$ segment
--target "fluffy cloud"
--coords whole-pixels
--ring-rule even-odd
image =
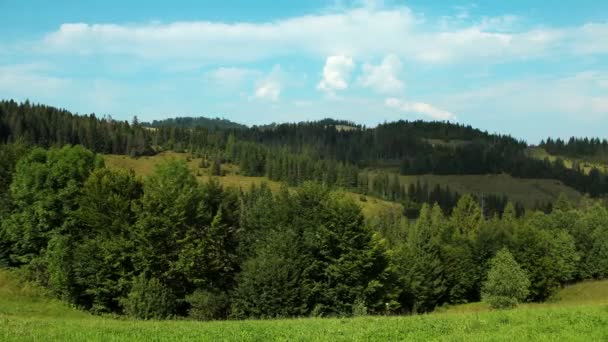
[[[109,24],[66,23],[44,37],[42,44],[37,44],[43,53],[92,54],[127,56],[140,59],[185,61],[202,63],[255,61],[282,56],[304,55],[320,57],[342,54],[358,59],[362,57],[380,57],[392,52],[401,57],[427,63],[443,63],[466,62],[487,59],[493,62],[516,59],[549,56],[557,53],[571,55],[608,53],[608,23],[592,23],[566,28],[535,28],[515,30],[511,28],[513,16],[487,17],[477,22],[441,25],[413,12],[407,7],[364,6],[358,8],[290,18],[271,22],[255,23],[242,22],[232,23],[201,21],[126,25]]]
[[[376,66],[367,63],[363,65],[363,74],[360,78],[359,81],[362,86],[371,88],[382,93],[394,93],[403,90],[403,82],[399,79],[399,75],[402,71],[402,65],[400,59],[395,54],[390,54],[383,59],[382,63]]]
[[[215,84],[221,87],[230,88],[236,88],[242,85],[243,83],[252,78],[260,75],[260,72],[256,70],[246,68],[228,67],[221,67],[210,71],[206,74],[206,78]]]
[[[588,122],[595,120],[605,120],[608,116],[608,96],[602,87],[602,83],[608,81],[608,72],[600,71],[585,71],[562,77],[546,77],[536,76],[484,86],[483,88],[456,93],[441,97],[442,102],[450,103],[451,107],[463,112],[472,113],[479,113],[483,112],[485,117],[495,120],[508,115],[512,117],[519,114],[522,118],[541,114],[553,117],[576,119],[582,122]]]
[[[429,104],[420,102],[410,102],[401,100],[394,98],[388,98],[385,102],[385,106],[392,108],[405,112],[410,113],[421,114],[429,117],[435,120],[455,120],[456,118],[454,114],[448,111],[443,110],[435,107]]]
[[[276,65],[269,74],[260,81],[259,81],[255,90],[254,97],[258,99],[265,100],[273,101],[274,102],[278,101],[282,90],[282,84],[285,77],[284,73],[279,65]]]
[[[323,70],[322,79],[318,84],[317,88],[331,95],[335,94],[335,91],[342,90],[348,88],[348,81],[355,66],[352,58],[341,55],[334,56],[327,57]]]

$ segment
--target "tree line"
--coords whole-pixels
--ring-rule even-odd
[[[580,138],[572,137],[565,141],[559,138],[553,139],[549,137],[538,145],[551,154],[572,157],[608,157],[608,139],[592,138]]]
[[[381,124],[373,129],[346,121],[326,120],[288,124],[278,124],[246,128],[224,121],[187,118],[161,121],[145,126],[135,118],[131,123],[112,120],[109,116],[100,118],[93,114],[81,116],[48,106],[10,101],[0,101],[0,142],[22,141],[46,147],[68,144],[80,144],[98,153],[126,154],[136,156],[151,154],[164,150],[187,151],[213,156],[213,160],[227,160],[240,164],[244,175],[267,175],[274,180],[286,181],[293,185],[312,180],[328,183],[353,183],[354,168],[398,168],[403,175],[436,174],[470,174],[507,173],[515,177],[556,179],[582,192],[597,198],[608,193],[608,176],[595,168],[587,174],[581,170],[564,167],[563,161],[536,160],[525,155],[526,143],[504,135],[489,134],[469,126],[444,122],[402,121]],[[593,138],[587,145],[604,146]]]
[[[169,161],[158,166],[150,176],[142,179],[127,171],[106,169],[102,157],[81,146],[26,148],[18,144],[0,145],[2,181],[0,197],[5,203],[0,210],[0,264],[21,269],[23,273],[50,289],[55,295],[79,307],[98,313],[117,313],[145,319],[186,316],[197,319],[334,316],[428,312],[442,305],[478,301],[494,256],[506,247],[530,282],[524,301],[544,301],[564,284],[585,279],[602,279],[608,277],[608,212],[605,204],[590,199],[577,208],[561,196],[549,214],[529,211],[519,216],[513,204],[507,203],[501,215],[486,216],[477,199],[462,194],[449,214],[437,204],[422,204],[418,219],[412,222],[397,211],[388,210],[366,220],[356,202],[342,197],[319,182],[305,182],[294,188],[272,192],[265,184],[246,190],[222,187],[215,179],[200,184],[184,161]]]
[[[45,147],[56,146],[62,146],[67,144],[82,145],[98,153],[121,154],[134,156],[149,155],[155,153],[150,144],[152,132],[140,125],[135,117],[132,123],[114,120],[110,117],[98,117],[94,114],[86,115],[75,115],[66,110],[38,104],[31,104],[28,100],[22,103],[2,100],[0,104],[0,143],[15,142],[21,142]]]

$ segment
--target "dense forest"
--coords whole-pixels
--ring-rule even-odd
[[[154,120],[150,123],[142,123],[143,126],[150,127],[175,126],[181,128],[206,128],[211,130],[218,129],[245,129],[247,126],[222,118],[217,118],[213,119],[205,117],[179,117],[177,118],[172,118],[160,120]]]
[[[145,124],[135,118],[129,123],[91,115],[81,116],[48,106],[0,101],[0,266],[20,269],[24,276],[45,286],[58,297],[91,312],[123,314],[139,318],[190,317],[196,319],[209,319],[394,314],[428,312],[442,305],[480,301],[486,281],[500,282],[498,265],[512,265],[524,289],[521,301],[544,301],[565,283],[608,277],[608,211],[604,197],[608,192],[608,177],[594,168],[587,174],[576,168],[566,168],[563,161],[534,160],[525,155],[526,144],[507,136],[489,134],[468,126],[438,122],[400,121],[369,128],[346,121],[324,121],[244,127],[220,120],[175,119]],[[440,186],[429,187],[427,183],[402,183],[400,176],[424,173],[447,174],[508,173],[517,177],[557,179],[589,195],[582,203],[570,204],[564,195],[534,211],[495,193],[478,198]],[[264,176],[285,185],[275,193],[265,184],[247,189],[225,188],[214,178],[201,184],[184,161],[167,161],[143,179],[132,172],[106,169],[103,154],[148,155],[168,150],[190,153],[219,177],[224,163],[235,164],[243,176]],[[386,209],[373,217],[364,218],[357,201],[341,197],[335,188],[344,188],[360,194],[359,202],[371,196],[402,203],[405,210]],[[572,150],[579,154],[601,151],[599,140],[561,144],[548,139],[544,147],[561,155],[574,144],[593,145],[596,150]]]
[[[267,176],[272,180],[284,181],[291,185],[297,185],[307,181],[319,181],[330,187],[336,185],[354,189],[361,188],[356,175],[362,169],[397,169],[402,175],[437,174],[471,174],[506,173],[515,177],[555,179],[593,197],[599,197],[608,194],[608,176],[594,167],[588,174],[579,169],[566,167],[562,160],[538,160],[528,157],[525,152],[528,145],[509,136],[490,134],[468,126],[444,122],[402,121],[381,124],[371,129],[346,121],[325,120],[290,124],[276,124],[264,126],[222,128],[219,120],[213,129],[195,124],[203,119],[174,119],[158,122],[152,127],[146,126],[134,118],[131,123],[115,121],[108,117],[99,118],[94,115],[80,116],[48,106],[2,101],[0,105],[0,142],[19,141],[45,147],[80,144],[98,153],[126,154],[136,156],[151,154],[164,150],[189,151],[219,164],[229,162],[238,164],[243,174],[249,176]],[[594,147],[599,140],[592,139]]]
[[[542,141],[539,146],[543,147],[548,152],[552,154],[578,158],[583,157],[595,157],[604,158],[604,160],[608,160],[608,139],[590,138],[580,138],[572,137],[566,142],[560,138],[556,139],[548,138]]]
[[[320,182],[308,182],[273,193],[264,185],[244,190],[223,187],[214,179],[200,184],[184,161],[169,161],[157,167],[154,173],[143,179],[128,171],[116,171],[105,168],[103,157],[82,146],[39,148],[16,143],[0,145],[0,200],[0,265],[19,268],[25,276],[46,286],[52,293],[76,306],[97,313],[118,313],[140,318],[163,318],[181,316],[206,319],[321,316],[346,316],[356,314],[393,314],[427,312],[442,305],[478,301],[494,255],[506,248],[520,267],[528,288],[524,301],[544,301],[565,283],[608,277],[608,211],[604,202],[590,199],[576,207],[560,196],[550,213],[531,211],[518,214],[514,204],[507,203],[501,215],[485,216],[478,201],[469,195],[461,195],[449,215],[438,205],[422,204],[418,219],[412,222],[397,211],[387,210],[366,221],[357,202],[342,197]]]

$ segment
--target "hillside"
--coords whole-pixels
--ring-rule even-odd
[[[163,152],[154,156],[135,158],[118,155],[105,155],[104,158],[106,165],[111,168],[132,169],[137,175],[144,176],[151,174],[156,166],[169,159],[185,160],[196,175],[199,180],[205,181],[212,177],[210,174],[210,168],[199,168],[200,159],[192,159],[188,153]],[[250,189],[252,185],[259,185],[263,183],[267,184],[272,191],[278,191],[281,186],[280,182],[272,181],[265,177],[249,177],[238,174],[238,167],[234,165],[223,165],[222,167],[226,172],[226,176],[215,177],[222,185],[235,187],[244,190]],[[371,197],[366,199],[366,201],[360,201],[360,195],[347,191],[343,191],[345,196],[355,199],[362,208],[363,213],[368,217],[378,214],[380,211],[393,209],[401,211],[403,207],[399,204]]]
[[[537,159],[542,160],[546,159],[552,162],[558,159],[562,159],[564,166],[571,169],[575,167],[580,167],[587,175],[594,168],[598,169],[601,173],[608,173],[608,159],[604,160],[603,159],[599,160],[593,158],[579,157],[570,157],[562,155],[555,155],[551,154],[541,147],[532,147],[527,149],[526,153],[530,156]]]
[[[249,176],[264,176],[296,185],[305,181],[323,179],[326,184],[349,183],[348,175],[338,175],[341,169],[352,176],[357,169],[391,167],[397,169],[401,175],[467,175],[504,174],[523,179],[548,179],[557,180],[581,193],[587,193],[592,197],[600,197],[608,193],[608,177],[606,173],[590,174],[529,154],[526,143],[508,135],[492,134],[467,125],[444,122],[404,121],[386,122],[373,127],[365,127],[352,122],[327,119],[316,121],[247,127],[220,119],[194,118],[176,118],[152,123],[154,130],[134,119],[131,123],[93,115],[76,115],[66,110],[28,102],[0,101],[0,142],[18,141],[43,147],[80,144],[98,153],[137,156],[153,155],[162,151],[192,152],[210,159],[221,159],[240,166],[241,174]]]
[[[278,340],[285,341],[367,341],[371,340],[460,341],[482,340],[505,341],[521,340],[550,341],[560,340],[577,341],[597,341],[608,339],[608,317],[606,313],[606,282],[596,282],[591,285],[602,290],[601,301],[589,302],[583,297],[572,298],[571,293],[584,293],[590,282],[573,286],[561,292],[568,294],[569,302],[546,305],[525,305],[515,310],[483,312],[450,312],[416,316],[394,317],[375,316],[352,318],[320,318],[202,322],[180,320],[160,321],[142,321],[95,316],[77,310],[59,301],[47,298],[44,291],[37,286],[19,280],[13,273],[0,269],[0,338],[4,341],[29,341],[33,340],[56,341],[97,341],[120,340],[136,341],[165,340],[199,341],[205,340],[242,341]],[[581,303],[573,302],[576,298],[580,299]]]
[[[517,178],[504,174],[487,174],[485,175],[436,175],[400,176],[401,183],[405,185],[418,182],[425,183],[432,187],[436,185],[449,186],[452,190],[462,194],[469,193],[481,196],[492,194],[505,195],[512,201],[521,203],[527,208],[532,208],[539,203],[550,203],[561,193],[565,193],[573,203],[579,203],[582,194],[556,180],[538,179],[525,179]],[[163,161],[171,158],[189,160],[189,165],[202,181],[208,179],[210,172],[209,168],[203,169],[198,167],[200,159],[191,159],[187,153],[164,152],[153,156],[146,156],[138,158],[116,155],[104,155],[107,166],[115,168],[132,169],[139,175],[145,176],[151,173],[155,166]],[[277,190],[280,186],[279,182],[272,181],[265,177],[249,177],[238,174],[238,167],[234,165],[223,165],[223,169],[227,171],[226,176],[216,178],[224,185],[247,189],[253,184],[267,183],[271,189]],[[370,197],[367,202],[360,202],[366,214],[377,213],[382,207],[401,207],[394,203]],[[349,196],[359,198],[357,194],[350,192],[344,192]]]
[[[161,120],[155,120],[150,123],[142,123],[143,126],[156,128],[163,126],[170,126],[182,128],[196,128],[219,129],[244,129],[248,126],[238,123],[222,118],[194,117],[177,117],[175,118],[169,118]]]

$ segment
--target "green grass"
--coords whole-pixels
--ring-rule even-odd
[[[563,308],[577,306],[593,305],[606,306],[608,309],[608,280],[589,280],[567,286],[561,289],[544,303],[526,303],[518,305],[520,310],[533,310],[541,308]],[[447,313],[475,313],[488,312],[492,310],[486,303],[478,302],[444,307],[435,310],[438,312]]]
[[[508,311],[447,312],[424,315],[396,317],[320,318],[203,322],[182,320],[162,321],[142,321],[95,316],[81,312],[58,301],[46,299],[44,291],[33,285],[21,282],[10,272],[0,269],[0,340],[5,341],[522,341],[599,341],[608,339],[608,306],[595,304],[575,305],[526,306]],[[605,283],[594,287],[605,291]],[[574,297],[576,292],[569,291]]]
[[[506,194],[510,200],[522,203],[526,208],[531,208],[538,202],[544,203],[552,201],[561,193],[565,193],[572,202],[578,203],[582,197],[580,193],[556,180],[540,179],[523,179],[515,178],[505,174],[496,175],[438,175],[400,176],[401,182],[407,184],[419,181],[433,187],[438,184],[443,187],[449,186],[452,191],[456,191],[462,194],[471,193],[478,195],[487,194]],[[181,159],[185,160],[189,157],[187,153],[164,152],[154,156],[142,157],[135,159],[128,156],[118,155],[108,155],[104,156],[107,166],[113,168],[133,169],[139,175],[144,176],[150,174],[159,163],[168,159]],[[234,165],[221,165],[227,174],[217,178],[223,185],[246,189],[250,188],[252,184],[260,185],[264,181],[274,192],[280,188],[280,183],[271,181],[264,177],[246,177],[238,174],[238,168]],[[379,211],[390,208],[401,209],[402,205],[367,196],[367,202],[359,202],[366,217],[375,216]],[[188,163],[199,179],[206,180],[211,177],[209,168],[203,169],[198,167],[200,159],[191,159]],[[358,200],[360,195],[350,192],[344,192],[345,195]]]
[[[528,179],[516,178],[506,174],[466,175],[430,175],[410,176],[400,176],[401,183],[407,185],[420,181],[421,184],[427,183],[431,189],[437,185],[444,187],[449,186],[451,191],[455,191],[461,194],[467,193],[471,193],[479,196],[493,194],[500,195],[504,194],[512,201],[521,203],[527,208],[533,208],[537,202],[544,203],[551,202],[557,198],[560,193],[564,193],[572,202],[577,203],[581,200],[582,196],[579,192],[557,180],[543,179]]]
[[[572,168],[575,161],[579,163],[585,173],[589,173],[592,168],[596,168],[600,171],[604,173],[608,173],[608,162],[604,161],[600,161],[594,160],[571,158],[563,156],[557,156],[549,154],[544,148],[538,147],[528,148],[526,151],[527,155],[533,158],[542,160],[547,159],[551,161],[557,160],[555,159],[560,158],[564,161],[564,166],[568,168]]]
[[[188,160],[189,154],[184,153],[164,152],[154,156],[142,157],[137,159],[122,155],[104,155],[105,165],[111,168],[115,168],[132,169],[137,175],[144,176],[151,174],[154,170],[155,166],[164,161],[172,159]],[[221,177],[213,177],[226,187],[234,187],[247,190],[253,185],[259,185],[264,182],[269,186],[272,191],[278,191],[282,185],[278,182],[272,181],[265,177],[248,177],[238,174],[238,167],[230,164],[224,164],[221,169],[226,172],[226,175]],[[367,196],[365,202],[359,200],[361,195],[346,191],[342,191],[343,195],[353,199],[361,206],[363,214],[367,217],[371,217],[376,215],[383,210],[402,210],[402,205],[397,203],[387,201]],[[212,177],[210,174],[210,168],[198,168],[200,159],[190,159],[188,164],[199,180],[205,181]]]

